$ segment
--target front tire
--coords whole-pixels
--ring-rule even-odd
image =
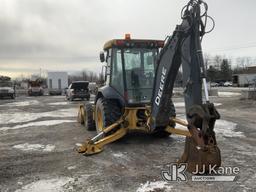
[[[153,133],[153,135],[154,137],[159,138],[166,138],[170,136],[172,134],[168,132],[167,132],[164,130],[159,130]]]
[[[157,126],[155,133],[154,131],[153,136],[160,138],[165,138],[170,136],[172,134],[170,133],[165,131],[166,126],[162,127],[162,126],[158,127]],[[176,117],[176,112],[175,107],[172,101],[169,107],[171,111],[170,117]],[[175,127],[176,126],[174,122],[173,126],[172,124],[171,127]]]
[[[97,101],[95,109],[95,119],[96,129],[97,133],[99,133],[105,129],[107,127],[119,120],[122,114],[121,109],[117,102],[114,100],[112,100],[101,98],[100,97]]]

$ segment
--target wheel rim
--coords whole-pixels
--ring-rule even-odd
[[[103,122],[102,113],[100,109],[98,109],[97,112],[97,128],[99,131],[103,131]]]
[[[78,113],[78,123],[79,121],[82,125],[84,122],[84,116],[83,107],[80,107],[80,109]]]
[[[79,108],[77,119],[78,122],[81,123],[81,108]]]

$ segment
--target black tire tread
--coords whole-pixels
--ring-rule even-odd
[[[100,102],[100,104],[98,105],[102,106],[102,108],[103,116],[106,118],[103,118],[104,122],[103,121],[104,127],[105,127],[109,126],[114,123],[120,118],[122,114],[121,111],[122,111],[118,104],[115,100],[106,99],[102,98],[101,98],[96,102]]]
[[[86,103],[84,106],[84,108],[86,116],[84,120],[87,121],[87,130],[90,131],[94,131],[96,129],[95,122],[93,119],[93,108],[91,104],[90,103]]]

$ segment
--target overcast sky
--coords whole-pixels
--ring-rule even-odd
[[[125,33],[131,33],[132,38],[146,38],[163,39],[168,35],[172,33],[176,25],[181,23],[180,14],[181,9],[189,0],[79,0],[0,0],[0,35],[1,39],[0,46],[0,75],[9,75],[13,77],[18,76],[21,74],[26,75],[39,72],[40,68],[44,71],[50,70],[75,71],[80,71],[84,69],[94,71],[100,71],[101,67],[98,57],[103,45],[107,40],[115,38],[123,38]],[[213,32],[205,36],[203,44],[203,50],[211,55],[218,54],[235,57],[245,56],[256,57],[256,27],[254,19],[256,19],[256,0],[208,0],[209,10],[209,14],[215,19],[216,27]]]

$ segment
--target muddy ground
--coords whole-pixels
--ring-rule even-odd
[[[216,125],[217,140],[222,153],[222,160],[223,166],[239,167],[240,171],[234,182],[194,182],[190,180],[186,182],[165,182],[161,177],[161,172],[166,164],[175,162],[182,153],[184,145],[184,138],[180,136],[172,136],[168,138],[158,139],[148,135],[140,134],[131,134],[112,144],[106,146],[102,153],[92,156],[84,156],[75,152],[74,148],[81,143],[88,137],[93,136],[96,132],[89,132],[81,125],[76,122],[77,107],[81,101],[67,102],[63,96],[28,97],[24,96],[17,97],[15,101],[9,100],[0,100],[0,191],[15,191],[19,192],[28,191],[106,191],[180,191],[256,191],[256,117],[256,101],[240,100],[239,89],[222,90],[220,97],[212,97],[222,117]],[[184,104],[181,98],[174,98],[178,116],[184,116]]]

